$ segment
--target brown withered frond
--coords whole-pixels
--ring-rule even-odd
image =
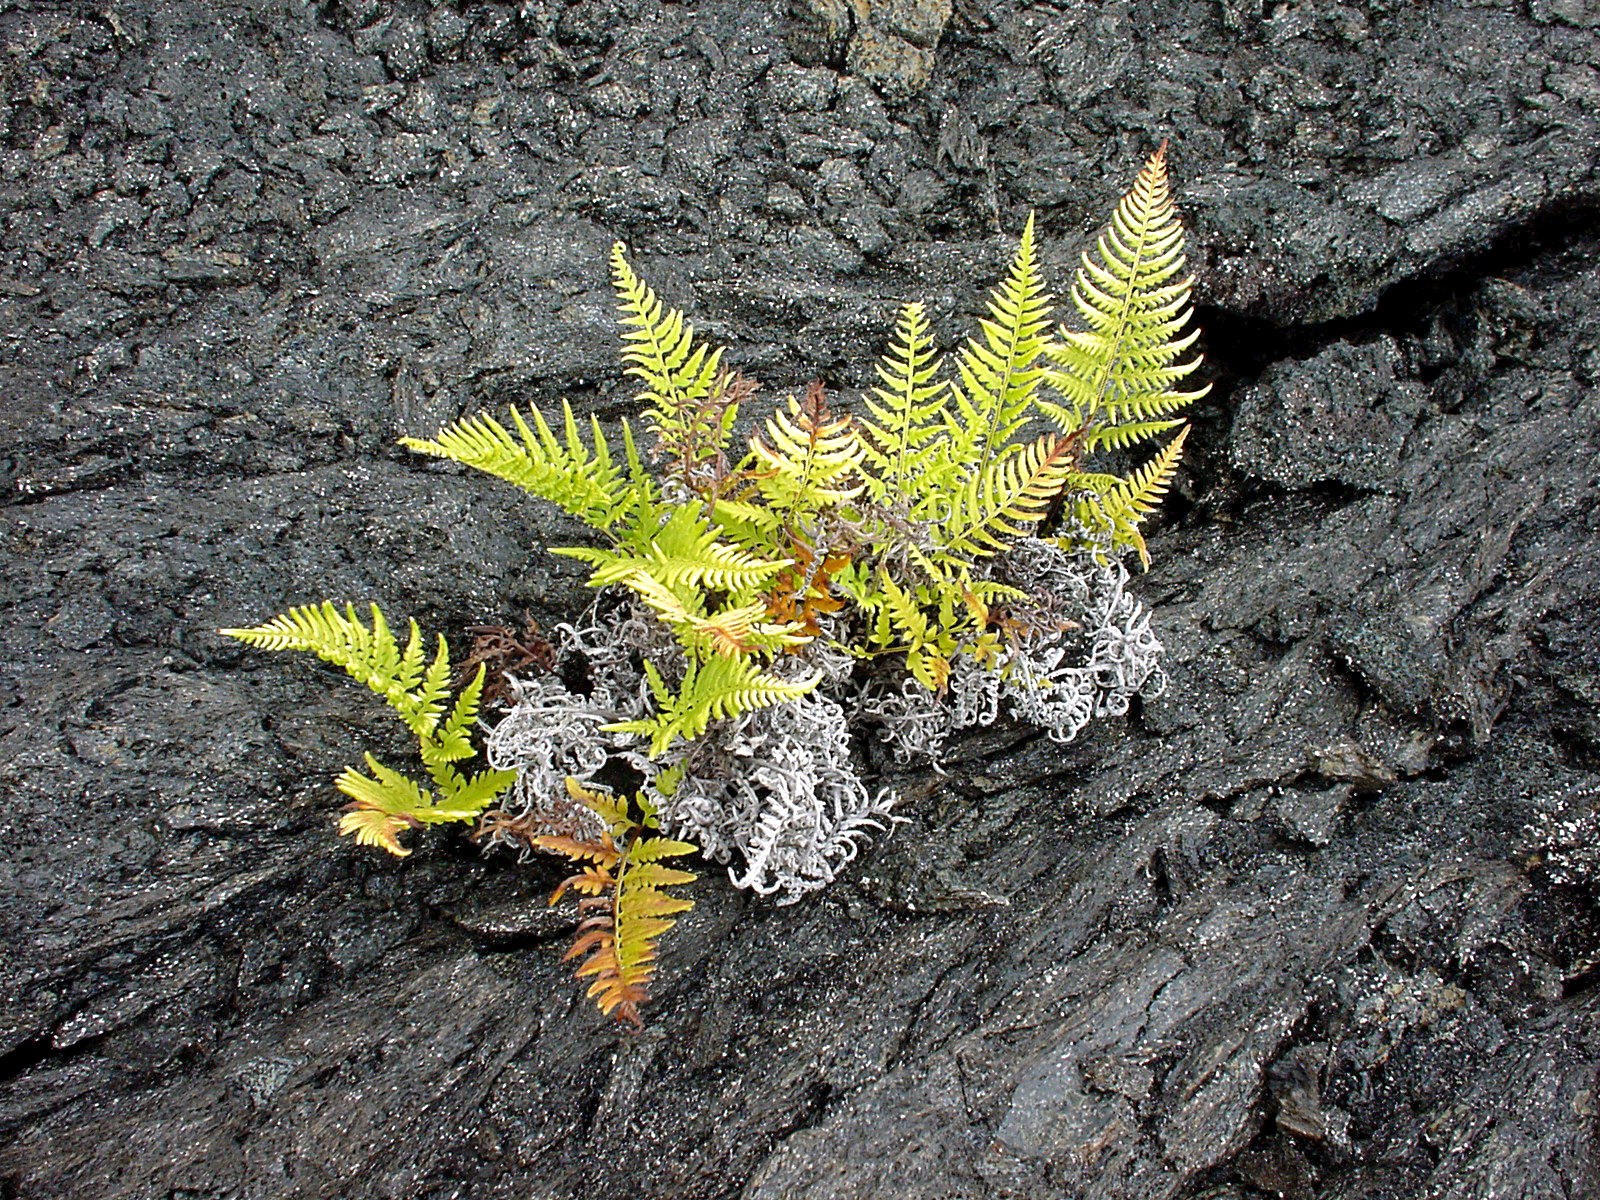
[[[460,687],[475,674],[479,665],[485,666],[485,679],[482,700],[486,703],[512,703],[508,676],[552,673],[557,665],[555,647],[543,635],[536,622],[525,615],[525,625],[521,634],[504,625],[484,625],[469,627],[466,632],[473,637],[472,650],[462,662],[456,685]]]
[[[773,592],[767,603],[767,614],[772,621],[797,624],[807,637],[821,636],[820,616],[843,610],[844,601],[833,593],[831,585],[832,576],[849,565],[852,556],[845,552],[831,552],[822,557],[805,542],[794,540],[785,551],[785,555],[795,561],[774,577]]]
[[[712,499],[720,494],[731,472],[725,449],[740,405],[749,399],[760,388],[757,383],[729,369],[721,369],[707,394],[687,406],[681,424],[670,432],[664,430],[658,441],[655,456],[668,460],[674,472],[691,491]]]

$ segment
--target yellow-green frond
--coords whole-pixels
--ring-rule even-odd
[[[686,503],[675,507],[667,521],[651,534],[640,530],[634,544],[626,544],[613,551],[588,548],[561,548],[559,553],[588,562],[595,568],[588,583],[596,587],[625,582],[640,574],[648,575],[667,588],[691,587],[740,591],[756,587],[792,562],[788,559],[764,560],[738,547],[719,540],[719,527],[712,523],[699,503]]]
[[[353,801],[339,823],[340,834],[355,835],[358,844],[378,847],[401,857],[411,853],[398,842],[398,834],[421,825],[473,821],[515,780],[515,772],[485,771],[477,774],[446,795],[438,796],[415,780],[388,767],[369,754],[365,758],[370,776],[348,767],[336,781],[336,788]]]
[[[613,833],[620,836],[627,832],[631,822],[628,797],[613,793],[604,787],[588,786],[570,775],[565,781],[565,789],[570,798],[595,812]]]
[[[957,380],[951,385],[956,403],[950,414],[950,452],[955,460],[982,472],[994,458],[1000,457],[1028,418],[1038,387],[1046,374],[1039,360],[1048,343],[1046,333],[1051,321],[1051,297],[1047,294],[1037,260],[1034,219],[1031,213],[1009,272],[990,298],[987,318],[980,320],[980,336],[969,339],[957,356]]]
[[[511,410],[516,436],[491,417],[480,414],[457,422],[440,431],[433,439],[402,438],[400,443],[418,452],[452,460],[501,478],[554,503],[598,529],[609,529],[627,512],[636,496],[632,482],[613,459],[597,420],[590,417],[593,451],[584,442],[570,404],[563,402],[563,437],[559,439],[539,410],[531,410],[531,426],[514,406]]]
[[[853,417],[830,413],[820,395],[820,389],[814,389],[805,407],[791,397],[787,411],[778,408],[766,423],[765,437],[751,438],[752,473],[756,489],[770,511],[799,517],[852,500],[865,486],[858,474],[864,447]]]
[[[1100,501],[1100,510],[1111,523],[1114,544],[1126,545],[1136,551],[1145,567],[1149,566],[1149,557],[1139,526],[1156,508],[1169,489],[1178,467],[1189,427],[1185,426],[1157,455],[1131,475],[1119,487],[1103,496]]]
[[[1086,431],[1085,449],[1125,446],[1173,426],[1161,424],[1208,390],[1184,391],[1176,386],[1199,366],[1199,357],[1184,358],[1198,335],[1192,328],[1191,280],[1180,276],[1185,266],[1184,234],[1169,192],[1164,145],[1147,162],[1092,251],[1084,254],[1070,290],[1073,304],[1087,328],[1079,332],[1063,328],[1045,353],[1050,365],[1047,383],[1061,399],[1039,398],[1039,411],[1065,432]]]
[[[1048,435],[1024,447],[1019,454],[991,464],[988,469],[974,474],[952,499],[950,515],[937,532],[945,555],[984,556],[1001,549],[1025,532],[1023,527],[1041,520],[1073,471],[1075,457],[1071,439]]]
[[[415,621],[409,622],[410,635],[406,649],[402,654],[379,607],[371,604],[372,626],[364,624],[350,604],[342,614],[330,600],[322,604],[296,607],[262,625],[243,629],[223,629],[221,633],[263,650],[305,650],[337,666],[381,696],[389,703],[418,737],[432,735],[442,713],[449,674],[448,650],[441,636],[433,662],[424,670],[423,639]]]
[[[939,443],[947,436],[948,385],[940,376],[941,360],[933,346],[924,305],[910,302],[903,307],[890,348],[876,368],[883,385],[870,391],[866,403],[871,417],[862,421],[863,472],[871,498],[880,502],[905,496],[920,497],[936,490],[934,465],[938,460]],[[914,501],[906,506],[914,511],[920,506]]]
[[[726,448],[742,393],[721,366],[723,351],[697,339],[692,325],[681,311],[666,306],[628,263],[625,247],[620,241],[613,246],[611,262],[623,329],[623,356],[627,374],[637,377],[644,384],[636,398],[645,403],[647,418],[658,438],[658,449],[666,460],[691,471],[700,461]]]
[[[357,845],[381,849],[397,857],[408,857],[413,851],[399,842],[399,835],[413,827],[402,818],[371,808],[357,807],[341,816],[337,830],[341,836],[354,836]]]
[[[666,685],[652,664],[646,662],[646,672],[658,702],[658,713],[650,718],[604,726],[607,731],[636,733],[650,738],[650,756],[659,757],[676,740],[692,741],[706,730],[712,720],[723,719],[796,698],[814,689],[821,676],[791,682],[765,673],[747,657],[714,656],[702,662],[690,661],[683,683],[676,692]]]
[[[1180,427],[1185,423],[1180,419],[1133,421],[1122,424],[1101,426],[1085,438],[1084,446],[1086,453],[1101,449],[1122,450]]]
[[[383,697],[417,738],[420,755],[438,791],[433,790],[367,756],[371,777],[347,768],[335,785],[355,802],[340,822],[341,833],[354,834],[360,844],[377,846],[397,855],[409,854],[397,840],[404,829],[421,824],[473,820],[516,779],[513,772],[485,771],[467,778],[452,765],[477,753],[469,740],[481,697],[485,670],[481,668],[445,715],[452,675],[448,647],[441,636],[432,660],[425,663],[422,634],[415,621],[410,621],[408,644],[402,653],[379,607],[372,604],[370,628],[349,605],[342,614],[329,600],[321,605],[297,607],[258,627],[220,631],[251,645],[266,649],[309,651],[340,667]]]
[[[435,755],[448,763],[472,757],[475,751],[469,738],[475,726],[486,675],[486,665],[480,664],[474,676],[461,691],[448,715],[438,727],[432,745],[424,747],[424,759]],[[448,688],[448,675],[438,682]]]

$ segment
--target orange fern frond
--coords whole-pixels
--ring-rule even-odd
[[[610,830],[595,842],[566,837],[543,837],[534,842],[540,848],[588,865],[561,883],[550,898],[553,905],[569,890],[580,892],[578,932],[562,960],[581,960],[574,975],[591,981],[586,992],[604,1014],[642,1029],[640,1006],[649,999],[648,986],[654,976],[658,939],[675,924],[676,916],[692,908],[692,901],[668,894],[664,888],[692,882],[696,874],[663,865],[661,860],[695,852],[695,846],[651,833],[658,828],[655,812],[642,793],[633,798],[640,815],[630,813],[628,801],[568,780],[568,793],[600,814]]]
[[[832,588],[832,577],[851,563],[852,555],[841,551],[828,552],[820,556],[812,547],[797,539],[790,543],[785,555],[794,561],[774,576],[772,592],[767,602],[767,614],[774,621],[794,624],[806,635],[813,638],[821,635],[820,615],[836,613],[844,608],[844,601],[835,595]]]

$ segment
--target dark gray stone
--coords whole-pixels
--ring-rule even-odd
[[[1596,23],[1583,3],[1269,4],[1240,0],[1033,4],[463,3],[134,2],[0,13],[8,73],[0,105],[0,483],[0,798],[0,1192],[19,1197],[928,1197],[1355,1197],[1596,1196],[1595,790],[1600,753],[1600,543]],[[900,776],[908,822],[821,897],[775,910],[705,872],[669,941],[645,1035],[622,1034],[593,1012],[557,958],[571,918],[541,906],[561,867],[482,857],[456,834],[432,834],[401,864],[337,841],[331,778],[362,751],[405,753],[386,713],[351,683],[309,662],[250,653],[214,633],[320,597],[375,601],[453,636],[472,623],[569,618],[583,604],[582,569],[543,550],[578,534],[535,504],[394,447],[466,412],[567,398],[610,421],[632,406],[618,362],[604,255],[619,237],[657,287],[779,398],[819,376],[844,394],[865,387],[899,301],[923,298],[946,345],[967,329],[1031,208],[1058,295],[1089,232],[1163,136],[1186,217],[1216,391],[1196,409],[1190,457],[1142,578],[1174,679],[1166,695],[1062,748],[1004,726],[952,746],[947,776]],[[871,28],[916,72],[874,77],[851,37]]]

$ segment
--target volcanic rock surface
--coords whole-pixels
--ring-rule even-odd
[[[1190,1198],[1592,1197],[1600,1194],[1600,490],[1600,18],[1584,0],[1076,0],[567,1],[68,1],[2,6],[0,424],[0,1194],[17,1200],[131,1198]],[[966,328],[1032,208],[1057,288],[1143,157],[1165,137],[1187,222],[1212,380],[1141,588],[1168,648],[1168,693],[1063,749],[1014,725],[955,745],[945,775],[902,775],[907,823],[820,898],[780,910],[704,875],[670,941],[646,1033],[620,1032],[583,1001],[557,958],[571,921],[543,906],[558,867],[484,858],[454,833],[400,863],[333,838],[331,778],[363,748],[403,752],[382,706],[314,661],[246,652],[215,633],[324,596],[374,601],[436,629],[573,614],[583,602],[580,571],[541,548],[574,532],[510,491],[396,449],[464,413],[567,398],[609,420],[627,411],[604,254],[621,237],[646,275],[776,397],[818,376],[843,393],[864,387],[900,300],[924,298],[946,346]]]

